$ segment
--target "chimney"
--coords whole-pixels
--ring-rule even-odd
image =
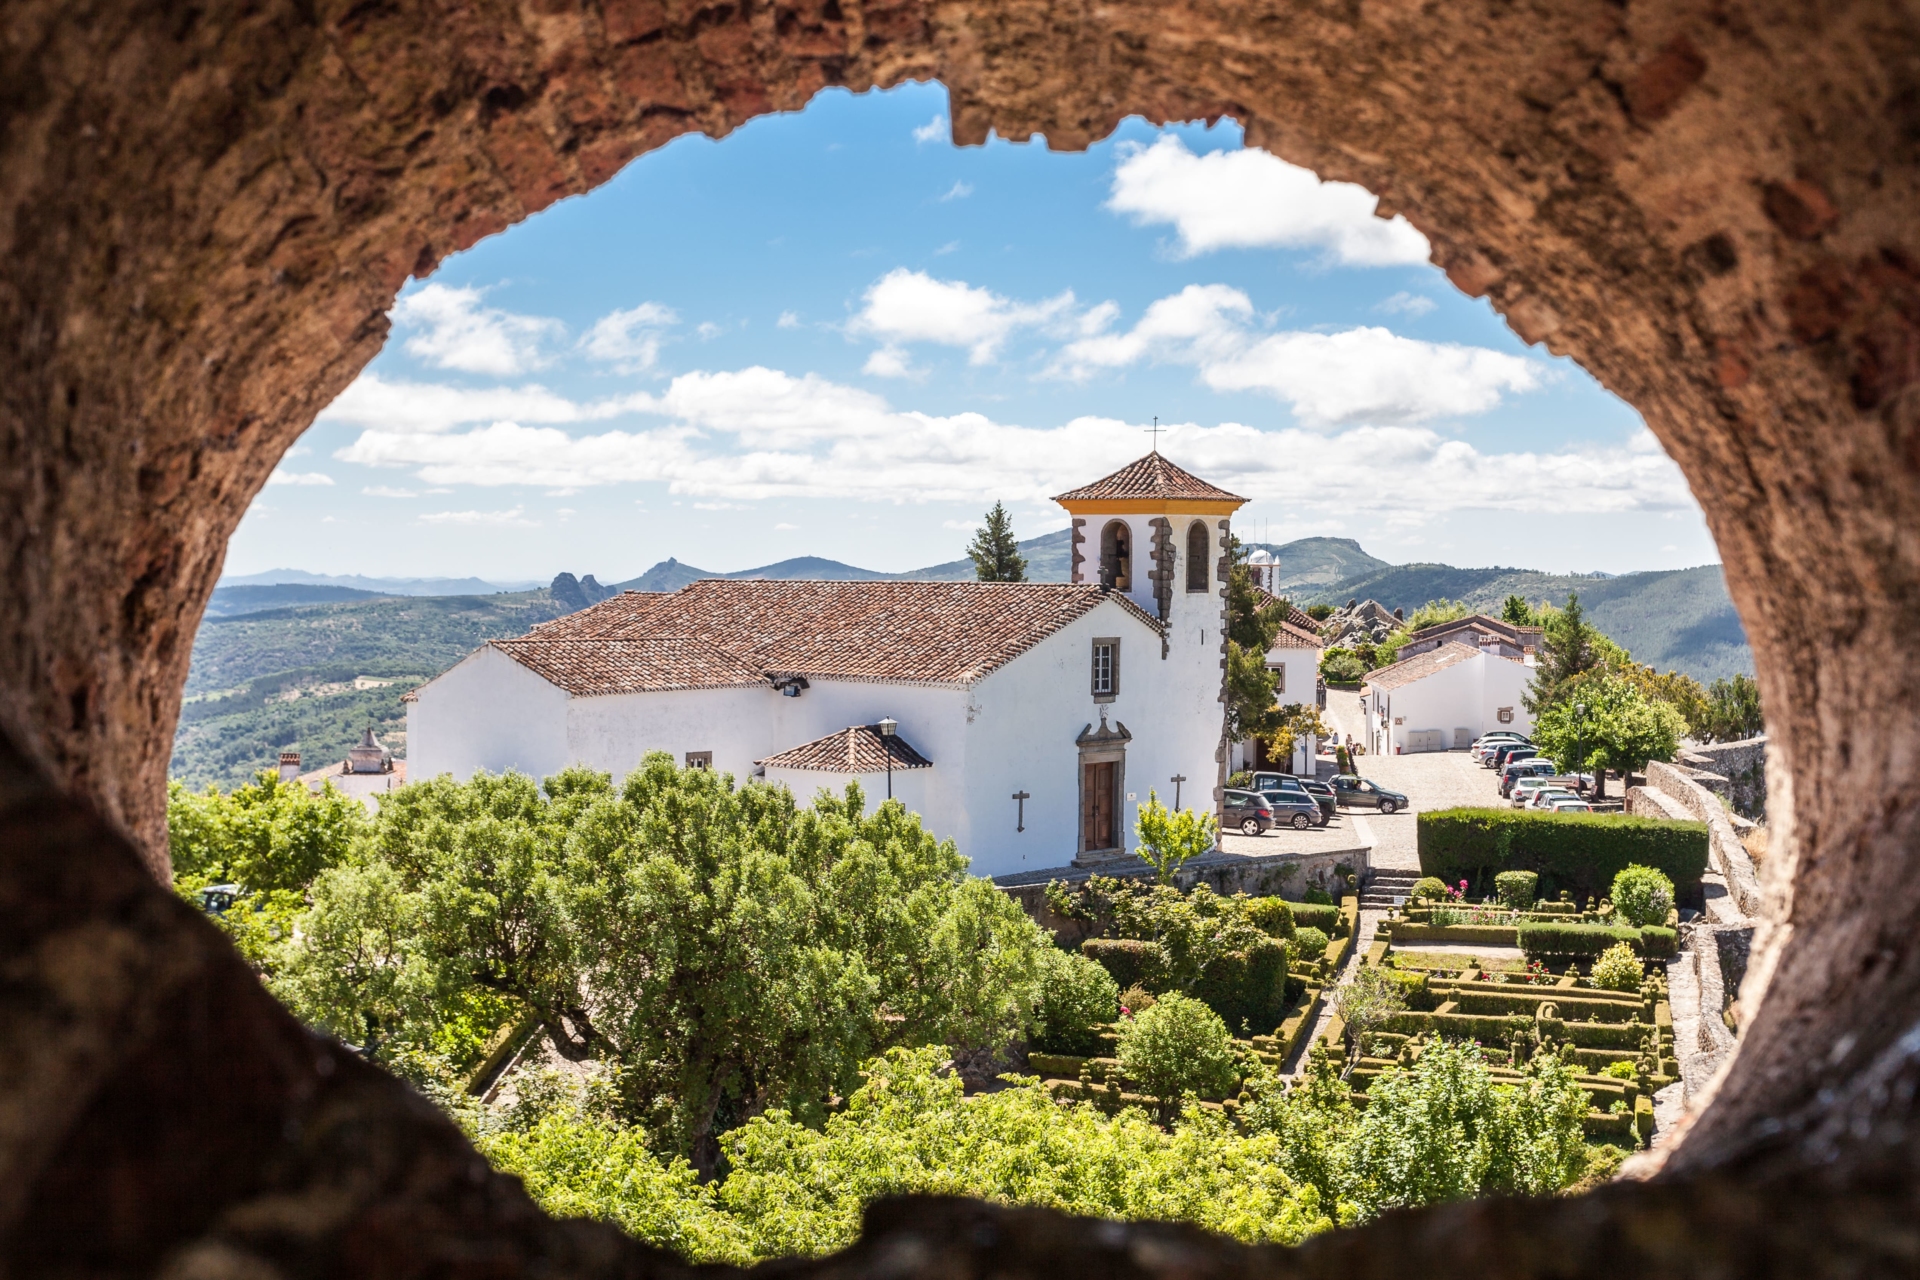
[[[299,751],[282,751],[279,756],[278,772],[280,782],[289,783],[296,781],[301,771],[300,767],[301,757]]]

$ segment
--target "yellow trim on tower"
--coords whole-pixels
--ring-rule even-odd
[[[1070,514],[1078,516],[1105,515],[1231,515],[1245,500],[1171,498],[1167,499],[1084,499],[1072,500],[1056,499]]]

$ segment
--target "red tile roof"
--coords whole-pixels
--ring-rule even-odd
[[[581,696],[688,689],[764,686],[767,682],[762,668],[701,640],[672,636],[614,639],[599,637],[552,637],[538,633],[493,642],[495,648],[560,688]]]
[[[965,685],[981,678],[1109,599],[1158,635],[1162,625],[1124,594],[1077,584],[877,581],[842,582],[702,579],[672,594],[624,593],[514,639],[494,642],[494,647],[569,691],[582,694],[740,685],[776,675]]]
[[[1476,614],[1442,623],[1432,624],[1410,634],[1409,639],[1414,642],[1438,638],[1459,630],[1471,630],[1481,634],[1497,636],[1521,648],[1537,646],[1545,631],[1539,626],[1518,626],[1488,615]]]
[[[1155,451],[1111,474],[1088,485],[1056,496],[1055,501],[1115,499],[1164,499],[1179,498],[1242,502],[1247,500],[1204,481],[1172,463]]]
[[[1276,637],[1273,648],[1308,648],[1317,649],[1323,647],[1323,642],[1316,631],[1295,625],[1290,619],[1282,622],[1279,632]]]
[[[886,771],[889,748],[894,770],[929,768],[932,764],[901,737],[884,738],[873,724],[847,728],[756,762],[767,767],[858,774],[880,773]]]
[[[1376,689],[1391,690],[1410,684],[1468,659],[1481,656],[1484,651],[1474,646],[1455,641],[1368,673],[1365,682]],[[1488,659],[1496,661],[1518,662],[1518,660],[1487,652]]]

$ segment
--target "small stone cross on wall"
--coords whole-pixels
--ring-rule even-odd
[[[1188,780],[1184,775],[1174,775],[1170,780],[1175,786],[1174,809],[1177,813],[1181,807],[1180,799],[1181,795],[1181,784]]]
[[[1030,794],[1022,789],[1011,796],[1017,803],[1017,823],[1016,832],[1024,832],[1024,800],[1031,798]]]

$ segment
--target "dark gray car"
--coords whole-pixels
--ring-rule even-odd
[[[1409,807],[1408,796],[1389,790],[1370,780],[1357,775],[1337,775],[1333,780],[1333,786],[1340,803],[1349,807],[1375,807],[1383,814],[1390,814]]]
[[[1221,829],[1237,829],[1247,835],[1261,835],[1274,824],[1276,817],[1273,806],[1264,796],[1246,791],[1230,789],[1224,792]]]
[[[1290,774],[1256,773],[1253,779],[1255,790],[1271,799],[1312,800],[1316,805],[1315,824],[1323,826],[1335,815],[1336,799],[1329,790],[1324,796],[1317,793],[1301,778]]]

